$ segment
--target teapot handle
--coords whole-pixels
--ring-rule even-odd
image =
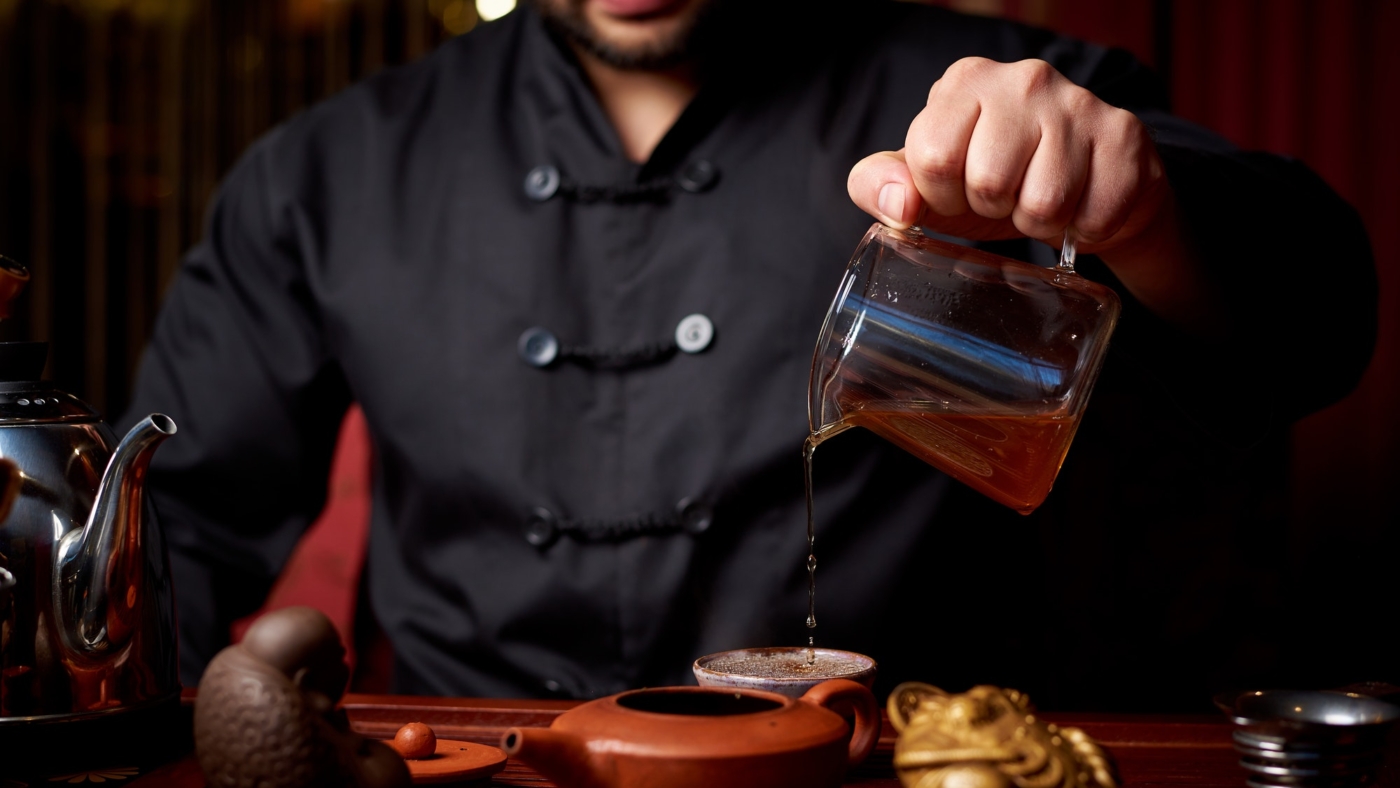
[[[881,729],[881,721],[877,704],[871,691],[863,685],[847,679],[831,679],[818,684],[807,691],[800,700],[825,708],[845,718],[855,717],[848,753],[848,766],[856,766],[865,760],[877,744]]]

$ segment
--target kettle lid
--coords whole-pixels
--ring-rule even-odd
[[[99,415],[81,400],[69,393],[56,388],[51,383],[43,381],[0,382],[0,427],[59,423],[92,422],[100,421]]]
[[[38,380],[42,375],[48,353],[48,342],[18,341],[16,342],[0,342],[0,383],[9,383]]]
[[[78,398],[39,380],[47,361],[48,346],[46,342],[19,341],[15,342],[0,342],[0,426],[50,423],[98,421],[98,415]],[[24,265],[0,254],[0,321],[10,316],[11,304],[30,280],[30,273]]]
[[[26,266],[19,262],[0,254],[0,320],[10,317],[10,305],[30,280],[30,273]]]
[[[47,360],[47,342],[0,342],[0,383],[39,380]],[[0,253],[0,321],[10,317],[12,304],[30,280],[30,273],[26,266]]]

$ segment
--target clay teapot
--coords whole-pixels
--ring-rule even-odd
[[[836,679],[819,684],[797,699],[765,691],[688,687],[635,690],[586,703],[557,717],[549,728],[512,728],[503,735],[501,747],[511,757],[522,761],[564,788],[637,788],[641,786],[763,788],[838,786],[848,768],[862,762],[875,747],[880,731],[880,717],[871,690],[850,680]]]

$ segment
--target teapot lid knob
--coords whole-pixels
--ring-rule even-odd
[[[9,318],[11,314],[11,305],[30,280],[30,273],[26,266],[10,258],[0,255],[0,320]]]
[[[37,380],[41,375],[47,359],[47,342],[0,342],[0,382],[7,382]],[[0,254],[0,322],[11,317],[12,304],[30,280],[30,273],[27,267],[19,262]]]

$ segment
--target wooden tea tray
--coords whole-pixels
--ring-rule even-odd
[[[1245,780],[1230,741],[1230,727],[1223,718],[1156,715],[1044,714],[1044,718],[1057,724],[1078,726],[1103,743],[1116,759],[1125,786],[1200,786],[1204,788],[1240,788]],[[344,704],[353,727],[366,735],[389,740],[403,724],[416,721],[431,725],[439,738],[497,745],[503,731],[512,726],[546,726],[558,715],[577,704],[571,701],[501,700],[370,695],[348,695]],[[124,788],[204,788],[204,781],[192,754],[173,762],[141,766],[140,772],[112,782]],[[869,788],[896,788],[900,785],[892,772],[893,732],[887,727],[873,756],[850,776],[847,785]],[[548,786],[552,785],[522,763],[508,762],[505,769],[478,785]],[[52,775],[66,774],[62,764],[56,763]],[[193,693],[187,693],[187,703],[193,701]]]

